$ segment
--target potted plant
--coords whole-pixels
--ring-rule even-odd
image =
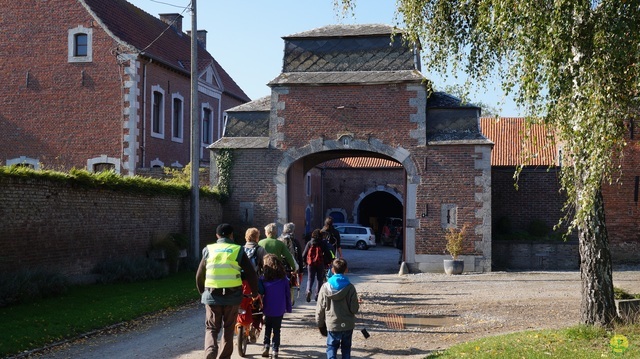
[[[464,269],[464,261],[457,257],[462,253],[464,246],[463,246],[466,233],[466,225],[459,230],[452,227],[448,228],[445,234],[446,242],[446,251],[451,255],[452,259],[444,259],[444,267],[445,273],[449,275],[454,274],[461,274]]]

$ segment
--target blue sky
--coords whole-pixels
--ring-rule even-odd
[[[282,68],[284,43],[281,37],[331,24],[354,24],[375,23],[394,24],[395,0],[360,0],[356,2],[354,17],[341,18],[333,5],[333,0],[251,0],[229,1],[198,0],[197,5],[197,29],[207,31],[207,49],[247,94],[253,100],[270,94],[270,89],[266,84],[278,76]],[[183,10],[189,6],[189,0],[127,0],[157,18],[159,13],[183,13],[183,31],[191,29],[191,11]],[[505,99],[500,90],[494,85],[488,85],[486,90],[471,88],[470,101],[480,101],[501,110],[500,115],[507,117],[521,114],[512,102]],[[435,82],[436,88],[442,89],[447,85],[460,84],[464,82],[462,75],[456,79],[451,75],[427,73],[423,65],[423,75]]]

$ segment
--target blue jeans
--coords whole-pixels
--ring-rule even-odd
[[[342,359],[351,359],[351,354],[352,338],[353,330],[348,330],[346,331],[329,331],[327,337],[327,359],[337,359],[337,353],[339,347],[342,354]]]

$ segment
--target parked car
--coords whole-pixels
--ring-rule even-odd
[[[341,223],[333,225],[340,234],[341,246],[344,247],[354,247],[358,249],[365,250],[371,247],[376,247],[376,238],[374,232],[370,227],[366,227],[358,224],[348,224]]]

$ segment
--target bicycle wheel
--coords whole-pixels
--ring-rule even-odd
[[[241,357],[245,357],[248,343],[248,338],[246,334],[245,328],[241,325],[238,329],[237,341],[236,341],[238,352]]]

